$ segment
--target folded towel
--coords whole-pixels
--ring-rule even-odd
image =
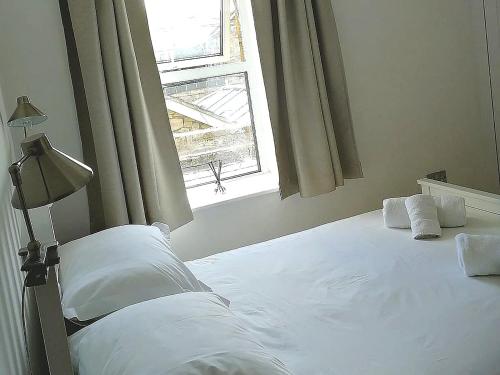
[[[433,196],[437,210],[438,220],[441,227],[447,228],[464,226],[466,223],[465,199],[463,197],[453,196]],[[398,198],[392,198],[384,199],[383,204],[383,214],[385,226],[392,228],[410,228],[411,226],[410,221],[405,203],[406,197],[402,197]]]
[[[405,203],[410,221],[412,233],[414,239],[424,239],[433,238],[441,236],[441,228],[438,220],[436,204],[432,196],[428,195],[419,194],[406,198]]]
[[[437,208],[437,212],[439,221],[441,227],[460,227],[466,225],[466,219],[465,200],[463,197],[453,196],[448,196],[434,196],[435,203]]]
[[[400,198],[389,198],[383,200],[383,213],[384,223],[386,227],[395,228],[410,228],[410,221],[405,204],[406,197],[402,197]]]
[[[457,253],[459,261],[459,265],[467,276],[486,275],[500,275],[500,236],[496,235],[472,235],[461,233],[455,237],[457,248]]]

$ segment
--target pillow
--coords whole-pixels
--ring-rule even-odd
[[[155,299],[130,306],[107,316],[80,331],[69,338],[73,366],[79,375],[156,375],[160,374],[179,375],[244,375],[285,375],[290,373],[280,361],[266,351],[244,326],[243,322],[232,313],[217,296],[211,293],[184,293]]]
[[[63,245],[58,249],[61,260],[59,271],[59,280],[61,287],[63,312],[66,318],[82,321],[94,319],[135,303],[163,296],[191,291],[204,291],[208,290],[195,277],[184,264],[171,250],[168,226],[126,225],[105,230]]]

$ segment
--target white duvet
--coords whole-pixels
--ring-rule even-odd
[[[113,313],[72,335],[70,339],[70,346],[74,370],[81,375],[291,375],[279,360],[266,352],[264,347],[249,333],[241,320],[232,313],[218,296],[205,292],[187,292],[158,298],[131,305]]]
[[[444,229],[442,238],[424,241],[412,240],[410,230],[385,228],[380,210],[292,235],[187,263],[195,275],[218,293],[231,300],[230,310],[246,322],[245,326],[256,336],[269,353],[280,359],[296,375],[349,374],[500,374],[500,277],[466,278],[458,266],[454,238],[457,233],[500,233],[500,220],[489,219],[474,211],[470,211],[466,228]]]

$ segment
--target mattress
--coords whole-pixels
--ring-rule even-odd
[[[328,224],[302,232],[186,263],[196,276],[231,301],[231,310],[243,320],[269,352],[282,360],[294,374],[478,374],[500,374],[500,276],[467,278],[458,266],[454,237],[458,233],[500,233],[500,220],[498,216],[471,209],[468,213],[468,224],[465,228],[443,229],[442,239],[414,241],[409,230],[384,228],[381,211],[376,211]]]

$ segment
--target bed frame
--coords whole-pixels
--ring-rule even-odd
[[[57,271],[55,267],[49,267],[48,284],[35,288],[36,297],[44,340],[46,355],[51,375],[68,375],[73,374],[67,337],[67,333],[60,300],[57,278]],[[447,183],[426,179],[421,179],[416,182],[421,186],[423,194],[436,196],[447,195],[452,195],[464,197],[467,209],[474,209],[483,211],[487,214],[500,215],[500,195],[480,191]],[[44,355],[41,353],[33,353],[35,354]]]
[[[51,266],[48,270],[48,279],[46,285],[35,287],[35,293],[45,350],[50,375],[71,375],[73,373],[67,336],[60,298],[57,276],[56,266]],[[43,353],[36,353],[39,357],[43,358]],[[38,371],[33,371],[34,375]]]
[[[500,215],[500,195],[451,184],[425,178],[416,181],[421,186],[422,194],[425,194],[434,196],[451,195],[460,196],[464,198],[466,207],[479,210],[493,214]]]

